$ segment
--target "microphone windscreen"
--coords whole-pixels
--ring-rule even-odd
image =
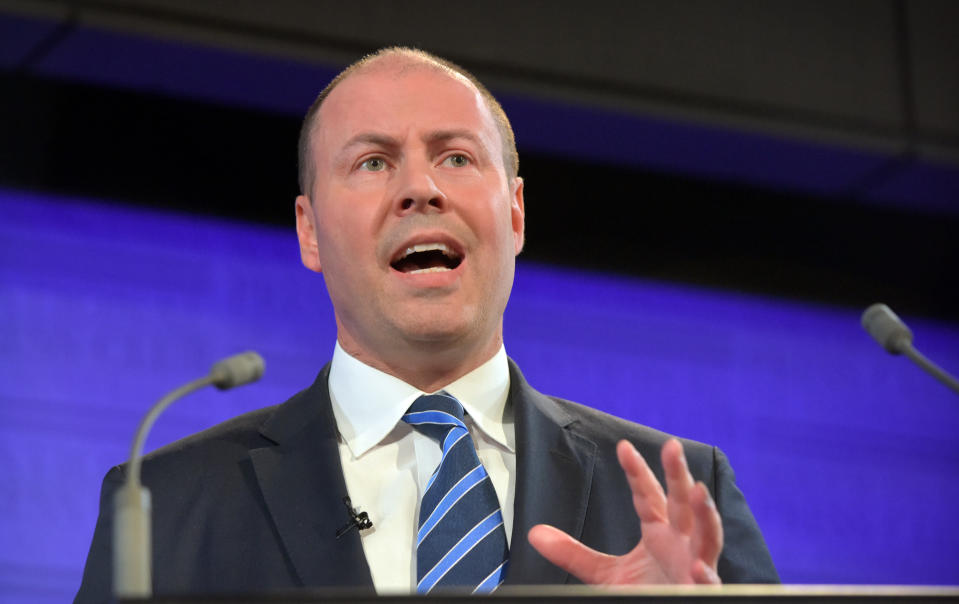
[[[913,335],[911,331],[889,307],[884,304],[876,303],[867,308],[863,314],[861,320],[863,328],[881,345],[889,352],[895,354],[903,353],[908,346],[912,344]]]
[[[224,359],[214,364],[209,375],[213,378],[213,384],[218,388],[223,390],[257,381],[263,375],[265,368],[265,362],[259,354],[253,351],[248,351]]]

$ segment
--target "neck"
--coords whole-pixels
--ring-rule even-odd
[[[341,348],[350,355],[368,365],[395,377],[426,393],[436,392],[485,363],[497,353],[502,345],[501,332],[484,345],[469,347],[459,343],[452,345],[433,342],[422,343],[412,346],[401,346],[387,354],[371,354],[364,348],[344,338],[342,332],[338,336],[338,341]]]

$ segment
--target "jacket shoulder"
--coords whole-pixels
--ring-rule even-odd
[[[165,445],[145,455],[144,463],[153,463],[157,461],[182,455],[190,455],[200,450],[211,447],[240,448],[244,450],[265,444],[265,439],[259,432],[260,427],[275,413],[280,405],[273,405],[245,413]]]
[[[649,455],[654,455],[653,459],[658,460],[659,451],[670,438],[677,438],[682,444],[686,455],[691,465],[695,463],[704,463],[711,467],[717,453],[712,445],[675,435],[641,424],[620,418],[589,406],[554,396],[545,396],[551,401],[571,419],[570,429],[596,443],[602,449],[611,450],[619,440],[625,439],[631,442],[645,458],[650,459]]]
[[[257,409],[237,416],[161,447],[145,455],[143,459],[144,473],[149,468],[155,469],[166,465],[186,462],[193,466],[218,460],[234,461],[248,456],[250,450],[277,444],[280,437],[285,438],[299,430],[323,414],[323,396],[327,383],[328,365],[320,373],[312,385],[298,392],[282,403]]]

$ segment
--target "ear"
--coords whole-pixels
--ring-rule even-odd
[[[305,267],[318,273],[322,272],[318,251],[315,223],[315,218],[310,199],[303,195],[299,195],[295,201],[296,226],[301,254],[301,260]]]
[[[511,187],[511,213],[512,227],[514,235],[515,249],[516,256],[522,251],[525,240],[525,224],[524,187],[524,180],[520,177],[516,177],[512,180]]]

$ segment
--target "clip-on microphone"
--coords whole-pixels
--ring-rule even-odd
[[[373,524],[367,512],[359,512],[351,505],[351,500],[348,496],[343,498],[343,502],[347,509],[351,521],[336,531],[336,538],[338,539],[353,529],[363,530],[372,528]]]

